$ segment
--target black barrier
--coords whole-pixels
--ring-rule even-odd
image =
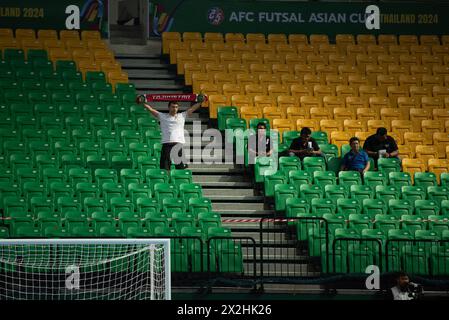
[[[371,266],[377,266],[381,272],[383,264],[382,246],[382,242],[378,239],[361,238],[361,239],[343,237],[334,240],[332,243],[331,257],[332,256],[332,273],[355,274],[365,274],[368,267]]]
[[[301,279],[308,280],[319,277],[329,272],[327,266],[323,269],[322,261],[323,257],[323,252],[327,258],[329,251],[329,238],[328,225],[326,220],[320,217],[315,216],[313,217],[299,217],[284,219],[275,219],[265,218],[260,220],[260,228],[259,263],[260,275],[263,281],[278,282],[301,282]]]
[[[229,280],[235,280],[235,284],[239,284],[238,280],[249,281],[252,286],[255,286],[257,282],[260,282],[257,276],[257,268],[256,243],[254,239],[250,237],[220,237],[219,236],[209,238],[207,242],[207,270],[210,280],[219,277],[224,277]]]

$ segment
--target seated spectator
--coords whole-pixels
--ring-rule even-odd
[[[365,151],[360,149],[360,140],[356,137],[352,137],[349,142],[351,149],[343,158],[340,170],[345,171],[356,171],[360,172],[363,176],[364,173],[369,170],[370,164],[368,155]]]
[[[377,166],[377,160],[380,158],[398,158],[399,153],[398,148],[396,141],[392,137],[387,135],[387,129],[382,127],[377,129],[376,134],[369,136],[364,143],[363,148],[369,156],[373,158]]]
[[[273,151],[272,149],[270,136],[266,129],[266,123],[260,122],[257,126],[257,131],[255,135],[255,139],[250,136],[248,140],[248,150],[250,154],[255,157],[260,156],[271,156]]]
[[[316,140],[311,137],[312,131],[307,127],[303,127],[300,133],[300,137],[294,139],[292,142],[288,151],[289,155],[292,156],[297,155],[302,161],[305,157],[316,156],[322,156],[322,153]]]

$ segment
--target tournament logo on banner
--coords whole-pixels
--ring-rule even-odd
[[[208,20],[211,25],[215,25],[216,26],[221,24],[224,20],[224,12],[221,8],[217,7],[212,7],[214,8],[210,8],[208,12]]]

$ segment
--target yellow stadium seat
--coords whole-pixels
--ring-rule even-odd
[[[231,74],[223,72],[218,72],[220,73],[214,73],[213,75],[213,79],[215,84],[222,87],[225,84],[236,84],[236,76],[233,74]]]
[[[358,94],[358,90],[354,86],[344,85],[337,85],[336,88],[336,94],[337,96],[346,97],[344,98],[348,97],[357,96]]]
[[[439,108],[441,109],[433,109],[432,111],[432,115],[434,120],[439,120],[444,121],[449,120],[449,109],[445,109]]]
[[[356,133],[354,132],[365,131],[367,130],[366,121],[360,120],[356,120],[346,119],[345,121],[344,119],[343,125],[344,131],[350,132],[350,133],[354,135]]]
[[[232,74],[236,74],[236,78],[238,74],[249,74],[249,66],[244,64],[236,63],[228,63],[227,68],[229,73]],[[254,79],[258,79],[255,77],[254,75]],[[257,80],[256,81],[257,83]]]
[[[321,44],[329,44],[329,39],[327,35],[323,34],[311,34],[309,37],[309,41],[311,45],[316,46],[317,46]]]
[[[332,111],[334,111],[327,108],[317,107],[310,107],[310,118],[313,119],[323,120],[327,119],[328,120],[333,119],[333,115]],[[302,99],[306,97],[302,97],[301,100],[301,105],[303,104]]]
[[[401,110],[400,110],[397,108],[381,108],[380,111],[380,118],[383,120],[390,121],[397,120],[401,120],[402,116]]]
[[[295,120],[302,119],[308,119],[309,115],[308,117],[307,111],[305,108],[295,107],[288,107],[286,110],[287,119],[291,119],[297,121]]]
[[[253,44],[255,45],[259,43],[266,43],[265,35],[261,33],[248,33],[246,36],[246,43],[249,44]]]
[[[442,58],[447,54],[449,53],[449,45],[445,44],[441,45],[434,45],[431,47],[432,53],[432,54],[441,58]]]
[[[277,103],[278,107],[284,110],[285,110],[288,108],[295,107],[295,108],[300,106],[300,104],[298,98],[293,96],[287,95],[281,95],[277,97]]]
[[[360,71],[361,69],[362,73],[364,69],[365,71],[365,66],[368,64],[376,64],[377,62],[375,57],[367,54],[357,54],[355,57],[356,64]]]
[[[354,111],[354,109],[350,108],[340,107],[336,107],[334,108],[333,109],[334,119],[339,120],[345,120],[347,119],[354,120],[356,119],[356,115]]]
[[[210,95],[217,95],[222,94],[222,92],[221,87],[215,84],[211,83],[204,83],[200,85],[200,92],[201,92],[209,96]]]
[[[319,64],[315,66],[316,74],[320,76],[325,79],[327,75],[338,75],[338,70],[336,66],[325,65],[323,64]]]
[[[393,132],[397,133],[400,137],[399,141],[399,144],[403,144],[404,140],[403,136],[405,132],[412,132],[413,130],[413,125],[412,121],[408,120],[392,120],[391,123],[391,127]]]
[[[58,40],[58,35],[56,30],[50,29],[41,29],[37,31],[37,35],[38,39],[42,41],[49,40]]]
[[[355,44],[355,40],[353,35],[351,34],[337,34],[336,37],[336,44],[340,51],[342,52],[346,52],[346,50],[345,50],[348,45],[353,45]]]
[[[345,98],[340,96],[327,95],[323,95],[323,106],[326,108],[344,108],[345,106]],[[316,89],[316,88],[317,87],[313,88]],[[315,96],[317,96],[316,93]]]
[[[272,128],[279,131],[279,133],[281,137],[283,136],[283,132],[288,131],[294,131],[296,128],[296,124],[294,120],[290,119],[273,119],[273,124]]]
[[[225,72],[227,71],[225,66],[226,65],[215,63],[210,62],[205,64],[205,71],[212,74],[212,73]]]
[[[307,54],[306,58],[307,64],[311,65],[326,64],[328,63],[327,58],[325,55],[317,54]]]
[[[436,97],[422,97],[421,100],[421,107],[428,110],[432,111],[435,109],[443,109],[444,107],[444,100],[440,98]]]
[[[419,37],[419,41],[421,45],[426,46],[439,45],[440,43],[439,39],[437,35],[420,35]]]
[[[444,158],[446,154],[446,147],[449,146],[449,134],[444,132],[435,132],[433,135],[433,144],[438,148],[438,152],[439,158]]]
[[[320,120],[320,125],[321,131],[331,132],[334,131],[343,131],[343,121],[341,120],[331,120],[324,119]]]
[[[246,95],[232,95],[231,98],[231,102],[232,106],[235,106],[239,108],[244,107],[249,107],[253,106],[253,101],[251,97]]]
[[[170,45],[173,43],[181,43],[181,34],[178,32],[164,32],[162,35],[162,46],[163,54],[169,54],[170,52]]]
[[[425,159],[416,159],[404,158],[406,159],[402,159],[402,164],[403,172],[406,172],[410,173],[412,183],[414,183],[414,173],[417,172],[426,172],[427,162]]]
[[[356,45],[348,45],[346,48],[346,54],[352,63],[355,63],[356,61],[356,56],[358,55],[362,55],[366,54],[366,50],[364,46]]]
[[[210,118],[215,119],[217,118],[217,113],[218,107],[223,106],[227,106],[231,105],[231,100],[229,99],[224,95],[211,95],[208,97],[209,107],[209,112]]]
[[[411,147],[413,154],[414,154],[416,146],[419,145],[424,145],[425,143],[425,134],[421,132],[408,132],[404,133],[404,144]]]
[[[187,63],[196,63],[197,61],[197,57],[196,55],[192,53],[187,53],[179,52],[178,51],[176,61],[177,59],[177,74],[179,75],[183,75],[184,73],[184,65]]]
[[[80,36],[78,30],[62,30],[59,32],[59,36],[60,40],[65,41],[69,39],[71,39],[80,40]]]
[[[355,96],[351,96],[353,97],[346,97],[346,107],[349,108],[368,108],[369,106],[368,101],[367,99]]]
[[[449,65],[449,55],[445,55],[443,59],[443,61],[446,66]]]
[[[379,54],[377,57],[377,61],[380,66],[386,67],[389,65],[395,65],[399,64],[399,60],[397,56],[386,54]]]
[[[431,67],[426,66],[422,65],[413,65],[411,66],[410,67],[410,74],[413,75],[419,76],[426,75],[431,75],[432,72]]]
[[[357,92],[359,92],[359,87],[363,85],[368,86],[369,86],[369,82],[367,78],[365,76],[357,74],[355,75],[352,74],[348,75],[348,85],[352,86],[357,87]]]
[[[297,55],[299,54],[292,53],[288,53],[286,54],[285,55],[285,63],[291,67],[291,68],[295,68],[293,67],[298,64],[305,64],[304,57]]]
[[[377,85],[377,77],[380,76],[387,76],[388,71],[386,67],[381,65],[373,64],[366,64],[365,67],[366,77],[370,85]]]
[[[449,109],[449,97],[445,97],[444,102],[446,110],[447,109]]]
[[[102,62],[100,66],[101,71],[105,73],[106,75],[110,73],[111,72],[116,72],[121,73],[122,71],[121,66],[119,62],[115,61],[111,64],[112,63],[105,61],[107,62]]]
[[[361,143],[362,147],[367,138],[373,134],[372,132],[366,131],[359,131],[355,132],[354,136],[358,137],[360,141],[360,145]]]
[[[183,42],[187,42],[193,40],[197,40],[202,41],[202,38],[201,33],[197,32],[185,32],[182,34],[182,38]]]
[[[397,107],[397,99],[400,97],[408,97],[408,95],[409,91],[407,87],[394,85],[395,86],[389,86],[385,89],[387,89],[387,95],[390,100],[390,102],[391,106],[396,107]]]
[[[14,34],[12,29],[10,28],[0,28],[0,38],[5,39],[12,39],[14,38]]]
[[[255,75],[243,73],[236,73],[236,80],[237,84],[244,88],[244,86],[249,84],[258,83],[258,77]]]
[[[381,89],[385,96],[387,92],[387,87],[392,86],[397,86],[398,82],[398,80],[397,76],[393,75],[377,75],[377,86]]]
[[[357,119],[359,120],[370,121],[383,121],[381,120],[375,120],[379,118],[378,112],[376,109],[365,107],[357,107],[356,110]],[[348,101],[347,104],[348,106]]]
[[[291,95],[299,98],[303,96],[313,96],[313,86],[307,85],[303,85],[297,84],[299,85],[291,85],[290,88]]]
[[[257,75],[262,74],[271,74],[271,67],[265,64],[257,63],[251,63],[249,66],[250,73]]]
[[[94,53],[94,58],[96,63],[101,64],[101,62],[107,61],[108,62],[113,63],[115,60],[114,54],[110,51],[106,50],[94,50],[93,55]]]
[[[276,63],[272,65],[272,73],[278,75],[293,75],[294,70],[288,65],[286,64],[280,64]]]
[[[95,50],[100,49],[107,50],[109,49],[107,45],[104,41],[98,40],[87,40],[87,48],[91,50]]]
[[[344,76],[336,74],[329,74],[325,76],[325,81],[326,85],[329,85],[334,87],[335,89],[337,86],[346,85],[347,85],[347,78]]]
[[[314,74],[305,74],[303,78],[303,80],[305,85],[309,85],[313,87],[316,85],[324,84],[324,78],[318,75]]]
[[[328,44],[321,44],[318,46],[318,50],[319,54],[324,56],[327,58],[331,54],[337,54],[341,52],[337,46],[338,45]]]
[[[449,87],[445,86],[433,86],[432,92],[434,97],[438,97],[442,99],[449,97]]]
[[[432,113],[430,110],[419,108],[411,108],[410,111],[410,120],[412,121],[414,130],[415,132],[420,131],[421,131],[421,124],[423,120],[432,120]]]
[[[385,98],[382,93],[380,89],[378,87],[370,85],[362,85],[360,86],[359,87],[359,96],[363,98],[378,98],[382,99]]]
[[[32,49],[37,50],[35,49],[39,50],[43,49],[43,44],[41,40],[22,39],[20,48],[21,47],[24,51],[26,56],[28,54],[28,50]]]
[[[250,52],[245,52],[241,54],[241,56],[242,64],[246,64],[248,65],[256,63],[261,64],[263,63],[263,55]],[[234,53],[237,55],[240,53]]]
[[[180,43],[170,43],[169,47],[170,63],[172,64],[176,64],[177,62],[177,58],[180,53],[182,53],[185,55],[187,55],[191,53],[190,50],[190,46],[186,45],[188,44]]]
[[[333,86],[321,85],[314,85],[314,96],[319,98],[323,98],[325,96],[334,96],[335,94],[335,90]]]
[[[382,97],[372,96],[368,98],[369,104],[370,107],[376,110],[379,114],[380,116],[380,110],[384,108],[389,108],[390,106],[390,101],[388,98],[384,97]]]
[[[253,97],[254,105],[254,106],[261,109],[261,112],[264,107],[276,107],[277,105],[276,100],[274,97],[267,95],[257,95]]]
[[[367,54],[372,56],[376,58],[379,62],[379,56],[388,54],[388,51],[386,47],[380,45],[376,45],[372,44],[367,46],[366,49]]]
[[[198,62],[204,65],[208,63],[218,63],[219,61],[219,60],[215,54],[210,52],[200,52],[202,53],[198,53]],[[223,63],[219,63],[224,65],[225,63],[229,63],[227,62]]]
[[[330,133],[330,139],[332,144],[336,145],[339,149],[339,153],[340,155],[340,150],[342,145],[347,144],[349,144],[349,141],[352,136],[353,136],[352,133],[345,131],[334,131]]]
[[[64,49],[56,48],[52,48],[54,49],[49,50],[49,57],[52,62],[54,62],[58,60],[72,60],[72,56],[69,52]]]
[[[442,63],[442,58],[438,56],[429,54],[425,54],[421,56],[421,63],[422,65],[427,67],[430,69],[435,65],[441,65]]]
[[[386,45],[384,46],[396,45],[397,43],[397,39],[395,35],[387,34],[381,34],[379,35],[378,36],[378,41],[379,45]]]
[[[8,48],[13,49],[18,49],[20,48],[20,44],[16,39],[12,38],[0,38],[0,49],[2,49],[3,50]]]
[[[297,119],[296,122],[296,130],[300,131],[302,128],[307,127],[311,129],[313,131],[320,131],[320,129],[319,120],[315,119]]]
[[[296,64],[294,67],[294,74],[300,77],[304,78],[305,75],[310,74],[315,74],[315,67],[310,65],[304,64]]]
[[[224,84],[223,83],[222,88],[223,95],[227,96],[230,100],[232,95],[240,95],[244,94],[244,87],[241,86],[243,85],[233,84]]]
[[[432,145],[417,145],[415,148],[415,152],[416,158],[418,158],[425,161],[426,162],[430,159],[438,159],[438,151],[436,147]]]
[[[399,44],[405,46],[417,45],[419,44],[418,39],[419,38],[415,35],[399,35]]]
[[[101,35],[99,31],[95,30],[85,30],[81,31],[81,39],[84,41],[92,40],[96,40],[101,41]]]
[[[259,119],[263,117],[263,113],[261,108],[255,107],[241,107],[240,110],[240,118],[246,119],[248,123],[250,121],[248,120],[255,118],[259,118]]]
[[[407,145],[398,145],[399,155],[399,156],[401,159],[408,158],[413,158],[414,156],[414,151],[412,147]]]
[[[374,35],[370,34],[360,34],[356,36],[357,44],[360,45],[365,46],[372,45],[376,45],[376,39]]]
[[[84,49],[76,49],[72,51],[72,58],[77,62],[84,60],[86,60],[90,62],[94,62],[95,60],[93,55],[90,51],[83,48]]]
[[[415,98],[419,100],[423,97],[433,96],[432,95],[431,89],[427,88],[429,87],[417,86],[410,86],[409,90],[410,92],[410,96]]]
[[[449,160],[445,159],[428,159],[427,163],[429,172],[432,172],[436,174],[438,184],[440,184],[440,177],[441,173],[449,172]]]
[[[432,71],[433,75],[439,76],[443,76],[444,77],[445,75],[449,75],[449,66],[447,65],[435,65],[433,66],[432,67]]]
[[[306,35],[304,34],[289,34],[288,37],[288,43],[291,45],[308,44],[308,40]]]
[[[16,40],[20,40],[25,39],[35,40],[36,39],[36,35],[34,29],[30,29],[18,28],[15,31],[15,36]]]
[[[306,108],[310,109],[311,108],[315,108],[322,109],[322,100],[316,97],[312,96],[302,96],[298,99],[300,99],[300,106]],[[330,119],[333,117],[329,117],[325,119]],[[319,110],[318,110],[316,111],[321,111]]]
[[[360,70],[356,67],[352,65],[339,65],[338,67],[338,71],[340,75],[347,77],[351,75],[358,75],[360,74]]]
[[[348,62],[348,60],[345,54],[329,54],[328,59],[329,66],[330,65],[337,66],[342,65],[346,65]]]
[[[296,46],[289,44],[277,43],[275,44],[276,52],[279,54],[284,54],[282,55],[291,54],[297,54]]]
[[[399,56],[399,61],[401,65],[409,65],[407,66],[415,65],[419,64],[419,61],[418,56],[415,55],[403,54]]]
[[[228,43],[223,43],[225,44],[219,43],[212,43],[211,45],[211,49],[214,53],[218,54],[226,52],[229,53],[234,53],[233,49],[233,45]]]
[[[267,87],[263,85],[255,84],[251,84],[249,85],[245,85],[245,94],[250,96],[253,97],[256,95],[266,95],[267,93]]]
[[[280,108],[272,107],[267,107],[263,108],[263,117],[270,120],[270,127],[273,127],[273,120],[278,119],[278,120],[283,119],[287,118],[286,117],[284,113]]]
[[[225,36],[225,42],[228,43],[244,43],[245,39],[243,34],[241,33],[226,33]]]
[[[55,49],[60,49],[64,50],[65,48],[65,43],[59,40],[55,40],[49,39],[48,40],[44,40],[44,48],[48,51]]]
[[[224,43],[224,38],[222,33],[214,32],[206,32],[204,35],[204,42],[209,44],[216,43]]]
[[[399,57],[401,55],[407,55],[409,54],[409,50],[407,47],[399,45],[390,45],[389,47],[389,51],[390,55],[395,55]]]
[[[256,54],[260,54],[262,55],[266,53],[275,54],[275,47],[269,44],[263,43],[256,43],[254,47],[255,48],[255,52]]]
[[[410,68],[409,66],[397,65],[389,65],[387,66],[388,74],[391,75],[396,75],[400,80],[400,77],[410,77]],[[417,85],[419,82],[415,84]]]
[[[114,88],[117,82],[118,83],[127,83],[129,82],[128,75],[126,72],[121,71],[119,72],[114,71],[112,72],[107,73],[107,80],[111,85]]]
[[[211,76],[208,74],[204,72],[193,72],[192,77],[192,91],[195,92],[200,92],[200,85],[204,83],[211,83],[212,81]],[[228,74],[225,75],[229,76]],[[215,84],[217,84],[216,81]]]
[[[383,120],[377,120],[369,119],[371,120],[367,120],[367,131],[375,132],[379,127],[383,127],[387,129],[389,131],[391,131],[391,121]]]
[[[253,54],[254,54],[254,48],[251,46],[244,43],[234,43],[233,46],[233,52],[237,55],[242,55],[246,53]]]
[[[410,119],[410,109],[414,108],[418,108],[420,105],[419,101],[417,99],[405,96],[401,96],[396,99],[396,103],[398,108],[401,112],[403,120],[404,119]]]
[[[297,45],[297,53],[305,57],[310,54],[318,54],[318,47],[316,46],[305,44],[301,44]]]
[[[272,96],[276,98],[281,95],[288,95],[289,93],[289,87],[279,84],[269,84],[268,87],[268,95]]]
[[[101,71],[101,66],[98,64],[90,60],[81,60],[81,61],[77,63],[79,72],[81,72],[83,76],[83,79],[86,80],[86,72],[96,72]]]
[[[271,66],[271,68],[274,64],[279,65],[285,65],[285,58],[283,55],[271,53],[263,53],[263,63]]]
[[[70,39],[65,42],[65,47],[69,50],[73,51],[74,50],[86,50],[87,48],[87,43],[83,41],[71,39]]]
[[[287,44],[287,36],[284,34],[268,34],[267,39],[269,44],[273,45],[282,44]]]
[[[280,82],[280,76],[278,75],[272,74],[268,74],[262,73],[257,75],[259,84],[266,86],[270,85],[271,84],[279,84]]]
[[[237,63],[239,64],[241,63],[241,59],[240,56],[238,56],[231,52],[220,52],[219,57],[219,62],[223,64],[233,63]]]
[[[401,86],[405,86],[407,89],[407,94],[404,96],[408,96],[409,95],[409,91],[410,86],[416,86],[420,85],[421,78],[414,75],[410,75],[400,74],[398,79],[399,81],[399,85]]]

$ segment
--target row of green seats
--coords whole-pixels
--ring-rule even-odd
[[[28,49],[26,55],[24,50],[20,49],[10,48],[4,48],[3,51],[3,59],[6,61],[24,61],[25,59],[30,62],[32,62],[42,60],[48,60],[48,54],[47,50],[41,49]],[[2,57],[1,52],[0,50],[0,57]]]
[[[437,186],[429,186],[427,190],[427,200],[424,196],[425,194],[415,188],[408,189],[398,186],[376,186],[374,190],[368,186],[356,186],[354,185],[349,188],[349,192],[340,186],[330,186],[322,187],[315,185],[301,184],[297,190],[294,185],[288,184],[279,184],[275,186],[274,198],[276,211],[283,212],[288,209],[289,199],[303,199],[306,203],[310,205],[314,199],[323,199],[326,201],[330,201],[329,206],[334,205],[340,200],[343,204],[344,200],[356,201],[351,206],[356,207],[361,205],[365,206],[364,200],[383,200],[386,204],[391,200],[400,200],[414,208],[418,205],[424,205],[429,206],[429,210],[435,210],[440,211],[440,207],[445,200],[449,200],[449,193],[447,187]],[[349,201],[348,206],[345,210],[349,210]]]

